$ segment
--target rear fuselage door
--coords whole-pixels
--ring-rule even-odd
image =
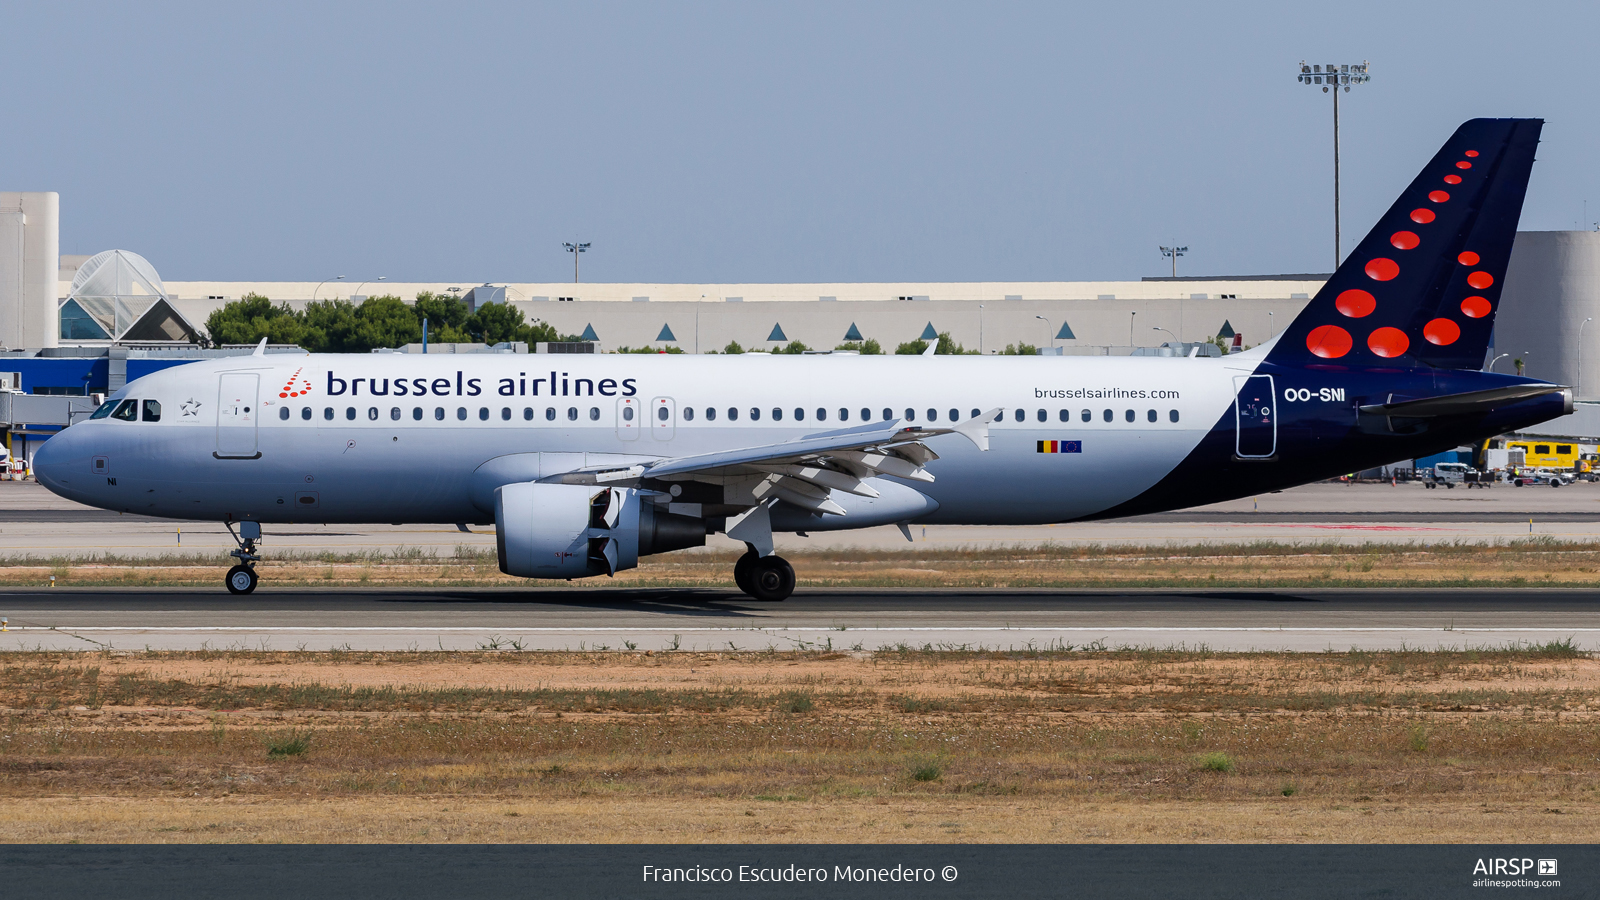
[[[676,413],[675,403],[672,398],[656,397],[651,402],[649,412],[650,425],[653,438],[660,441],[667,441],[672,439],[675,433]]]
[[[218,417],[215,455],[224,458],[253,458],[259,456],[257,438],[259,374],[253,373],[222,373],[219,380]]]
[[[1273,377],[1266,375],[1235,376],[1236,396],[1236,456],[1247,459],[1263,459],[1272,457],[1275,453],[1277,420]]]

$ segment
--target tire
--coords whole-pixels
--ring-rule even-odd
[[[225,583],[230,593],[237,595],[251,594],[258,584],[258,577],[252,568],[241,565],[237,565],[229,569],[225,578]]]
[[[751,549],[736,562],[734,570],[734,579],[740,591],[747,595],[754,596],[751,577],[755,563],[760,559],[759,555]]]
[[[750,595],[755,599],[767,602],[780,602],[787,599],[792,593],[795,585],[795,575],[792,566],[780,557],[770,556],[756,561],[752,567]]]
[[[1552,479],[1550,483],[1552,487],[1558,487],[1562,486],[1562,482],[1558,479]]]

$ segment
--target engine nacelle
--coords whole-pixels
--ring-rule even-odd
[[[495,492],[498,559],[501,571],[514,576],[534,578],[570,578],[606,575],[637,566],[638,556],[704,545],[706,532],[703,520],[661,512],[636,490],[599,486],[528,482],[501,486]]]

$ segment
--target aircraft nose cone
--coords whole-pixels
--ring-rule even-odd
[[[69,457],[73,455],[70,445],[76,442],[69,428],[45,441],[34,453],[32,466],[34,474],[39,482],[58,494],[63,493]]]

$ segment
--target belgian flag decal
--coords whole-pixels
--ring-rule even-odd
[[[1069,453],[1082,453],[1082,441],[1070,441],[1042,440],[1036,442],[1037,452],[1046,454]]]

